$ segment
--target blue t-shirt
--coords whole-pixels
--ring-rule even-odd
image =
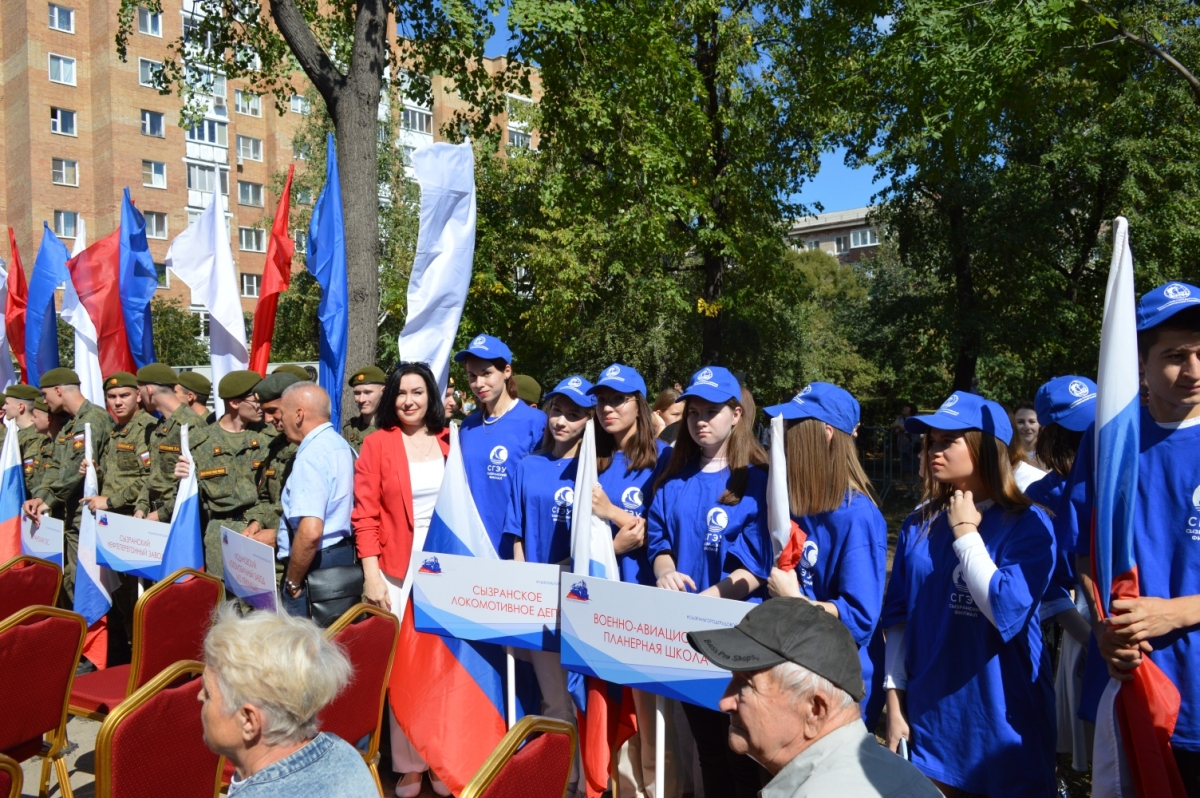
[[[512,549],[510,537],[523,540],[525,562],[560,563],[571,559],[571,526],[578,457],[554,458],[548,453],[534,453],[518,462],[512,481],[512,491],[504,524],[504,533],[508,551]]]
[[[887,524],[881,512],[866,495],[850,491],[840,507],[829,512],[793,518],[807,536],[796,572],[801,590],[809,599],[835,604],[840,620],[847,626],[859,648],[859,656],[868,693],[861,702],[864,709],[869,702],[873,668],[867,649],[878,623],[882,608],[887,560]]]
[[[484,423],[484,409],[472,414],[461,423],[460,442],[469,487],[480,516],[491,540],[501,557],[511,558],[511,544],[506,552],[501,547],[503,528],[510,497],[512,477],[518,463],[540,445],[547,422],[545,414],[519,400],[509,411],[492,423]]]
[[[1144,407],[1141,413],[1137,500],[1134,512],[1133,550],[1141,596],[1172,598],[1200,594],[1200,454],[1200,425],[1168,430],[1158,425]],[[1148,640],[1154,650],[1149,656],[1180,690],[1181,706],[1171,745],[1184,750],[1200,751],[1200,628],[1193,627]],[[1094,426],[1084,434],[1059,512],[1076,554],[1090,554],[1092,509],[1094,501]]]
[[[612,504],[638,517],[643,517],[653,493],[653,486],[659,472],[669,458],[669,447],[661,441],[656,441],[658,454],[657,465],[653,468],[645,468],[634,471],[627,471],[627,462],[623,452],[615,452],[608,468],[598,475],[598,480]],[[643,546],[629,552],[617,555],[617,559],[622,581],[650,586],[656,585],[656,581],[648,554],[648,546]],[[616,524],[610,524],[615,538],[618,528]]]
[[[881,621],[885,629],[906,622],[907,703],[912,761],[929,777],[969,792],[997,796],[1054,796],[1055,788],[1056,726],[1053,683],[1049,655],[1043,644],[1037,612],[1054,567],[1054,536],[1047,514],[1038,507],[1010,514],[994,504],[984,512],[978,531],[998,569],[990,581],[988,596],[997,625],[993,625],[974,601],[965,582],[945,513],[940,513],[927,530],[919,512],[910,515],[901,528]]]
[[[648,559],[651,564],[661,554],[672,554],[678,571],[691,577],[700,592],[716,584],[739,568],[745,568],[765,582],[771,572],[773,550],[767,525],[766,498],[767,472],[760,468],[750,465],[745,495],[737,505],[720,504],[718,499],[725,492],[730,475],[728,468],[712,473],[701,472],[699,462],[693,462],[660,486],[653,497],[647,517]],[[765,585],[747,598],[765,598]]]
[[[1074,561],[1074,555],[1070,550],[1070,544],[1073,538],[1058,508],[1067,480],[1054,471],[1050,471],[1046,476],[1026,488],[1025,494],[1029,499],[1055,514],[1052,520],[1056,541],[1056,560],[1049,587],[1043,599],[1043,603],[1065,600],[1072,601],[1071,592],[1076,589]]]

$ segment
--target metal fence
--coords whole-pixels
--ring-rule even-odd
[[[920,450],[915,446],[913,438],[889,427],[875,427],[859,426],[856,442],[863,467],[879,493],[881,500],[885,500],[893,489],[912,491],[918,489],[921,481],[918,473]]]

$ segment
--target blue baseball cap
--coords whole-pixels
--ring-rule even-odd
[[[594,394],[599,387],[606,387],[618,392],[626,394],[639,393],[646,398],[646,386],[644,380],[636,370],[629,366],[615,362],[602,372],[596,384],[587,390],[589,394]]]
[[[454,361],[461,363],[469,356],[473,356],[486,360],[502,360],[510,365],[512,361],[512,354],[507,345],[499,339],[485,334],[480,334],[473,339],[467,349],[460,351],[454,355]]]
[[[1145,294],[1138,303],[1137,312],[1137,332],[1150,329],[1161,324],[1180,311],[1196,305],[1200,305],[1200,288],[1180,282],[1173,282],[1158,287]]]
[[[716,403],[723,403],[732,399],[740,403],[742,399],[741,386],[735,377],[727,369],[717,366],[703,367],[693,374],[688,386],[677,399],[677,403],[694,396]]]
[[[1039,423],[1044,426],[1055,423],[1071,431],[1082,432],[1095,421],[1096,409],[1097,385],[1091,380],[1084,376],[1069,375],[1052,379],[1039,389],[1035,398],[1035,407]]]
[[[934,414],[910,417],[904,421],[904,429],[911,433],[924,433],[931,429],[952,431],[976,429],[993,435],[1007,445],[1011,444],[1013,431],[1007,412],[1001,405],[975,394],[957,390],[944,401]]]
[[[779,415],[788,420],[815,418],[852,436],[860,418],[860,406],[856,399],[847,391],[830,383],[822,382],[813,382],[808,385],[789,402],[764,408],[764,413],[772,417]]]
[[[581,407],[590,408],[595,407],[596,400],[592,393],[592,384],[582,376],[574,375],[559,382],[553,390],[545,394],[543,400],[548,400],[557,395],[562,395]]]

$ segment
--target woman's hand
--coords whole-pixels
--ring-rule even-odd
[[[646,545],[646,524],[644,519],[635,517],[631,523],[621,528],[613,539],[614,554],[622,555]]]
[[[903,708],[903,692],[894,689],[886,690],[886,745],[889,750],[898,753],[899,744],[901,739],[910,739],[911,733]]]
[[[794,597],[801,597],[801,592],[798,583],[798,577],[795,570],[786,571],[773,567],[767,583],[769,595],[773,597],[785,596]]]
[[[377,556],[362,557],[362,562],[364,577],[364,597],[367,603],[391,612],[390,598],[387,584],[379,567]]]
[[[680,592],[688,592],[689,586],[692,592],[696,592],[697,588],[695,583],[691,577],[676,570],[662,574],[657,581],[657,587]]]
[[[965,492],[956,489],[950,498],[947,515],[955,540],[973,532],[978,532],[978,526],[982,519],[982,515],[975,506],[971,490]]]
[[[613,520],[613,514],[617,508],[613,504],[602,487],[598,484],[593,486],[592,499],[592,511],[594,515],[605,520]]]

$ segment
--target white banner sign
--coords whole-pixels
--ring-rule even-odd
[[[35,527],[30,519],[22,515],[21,522],[21,554],[48,560],[63,568],[64,560],[64,539],[63,522],[46,515],[40,517],[39,525]]]
[[[716,710],[728,682],[730,673],[711,664],[688,644],[686,632],[735,626],[756,604],[735,601],[564,573],[560,585],[561,661],[566,669]]]
[[[467,556],[421,553],[413,560],[419,563],[413,585],[414,619],[417,630],[460,639],[484,641],[526,649],[558,651],[558,583],[565,566],[478,558]]]
[[[96,545],[97,561],[100,565],[115,571],[153,580],[162,579],[161,566],[170,527],[168,523],[146,520],[102,510],[95,514]],[[82,512],[89,512],[85,506]]]
[[[278,594],[276,583],[273,547],[222,526],[220,530],[221,535],[224,578],[226,589],[256,609],[278,611]]]

